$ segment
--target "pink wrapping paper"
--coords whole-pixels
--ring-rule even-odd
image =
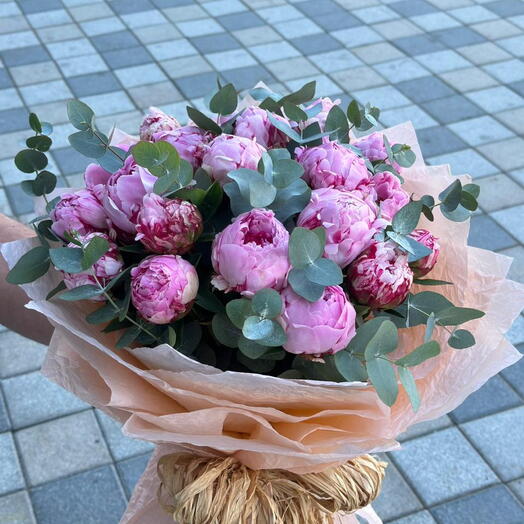
[[[47,377],[122,422],[127,436],[152,441],[160,446],[138,485],[122,523],[163,523],[165,519],[156,502],[155,465],[158,456],[173,450],[214,455],[232,455],[253,469],[282,468],[301,473],[320,470],[362,454],[392,450],[399,446],[395,438],[413,424],[438,417],[452,410],[496,373],[518,360],[521,354],[503,337],[524,305],[524,286],[505,279],[511,261],[508,257],[466,246],[469,224],[448,222],[437,210],[433,224],[420,223],[437,236],[442,247],[440,262],[431,274],[432,278],[454,281],[455,285],[436,289],[458,305],[480,308],[487,313],[484,318],[468,323],[467,327],[474,332],[477,342],[474,347],[460,351],[448,348],[444,330],[436,328],[436,338],[441,342],[442,354],[414,369],[422,401],[419,411],[414,413],[402,388],[397,402],[391,409],[381,403],[372,387],[365,383],[337,383],[282,379],[254,374],[220,370],[191,360],[167,345],[129,350],[113,350],[116,334],[101,334],[98,327],[87,324],[84,319],[87,310],[97,306],[87,303],[64,303],[57,300],[45,301],[46,294],[59,281],[59,275],[52,272],[33,283],[23,286],[31,300],[28,306],[47,316],[57,326],[43,369]],[[409,123],[386,130],[390,142],[410,143],[418,156],[416,164],[404,172],[405,188],[419,197],[423,194],[436,195],[453,181],[448,166],[424,167],[413,128]],[[419,345],[423,337],[423,326],[400,331],[399,356]],[[2,245],[2,253],[10,267],[35,243],[34,239]],[[370,509],[365,509],[371,522],[379,522]],[[345,517],[341,522],[351,522],[354,517]]]

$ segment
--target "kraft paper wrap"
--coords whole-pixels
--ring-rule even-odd
[[[60,275],[53,271],[36,282],[23,286],[31,300],[27,306],[47,316],[56,328],[42,371],[48,378],[122,422],[124,435],[157,443],[157,451],[138,485],[122,522],[146,524],[169,522],[156,502],[156,460],[163,454],[182,450],[205,455],[231,455],[252,469],[281,468],[301,473],[317,471],[365,453],[383,452],[399,448],[396,437],[415,423],[439,417],[454,409],[491,377],[520,358],[520,353],[503,337],[524,306],[524,286],[505,279],[512,259],[492,252],[466,246],[469,224],[449,222],[436,210],[433,224],[422,219],[420,227],[427,227],[438,237],[441,245],[440,261],[431,274],[432,278],[453,281],[455,285],[435,288],[457,305],[478,308],[486,312],[485,317],[468,323],[466,327],[475,333],[476,346],[463,350],[453,350],[446,344],[447,334],[442,328],[436,328],[435,337],[442,345],[442,354],[414,369],[422,402],[418,412],[414,413],[402,387],[396,405],[390,409],[381,402],[372,387],[365,383],[337,383],[282,379],[261,375],[220,370],[191,360],[167,345],[129,350],[113,350],[116,334],[101,334],[98,327],[87,324],[84,319],[86,312],[99,306],[88,303],[66,303],[59,300],[46,301],[45,296],[59,281]],[[437,195],[454,180],[448,166],[425,167],[412,124],[404,124],[385,131],[390,141],[411,144],[417,155],[417,164],[403,172],[406,190],[418,197],[424,194]],[[422,342],[424,326],[400,330],[400,344],[395,357],[410,351]],[[2,253],[10,267],[37,241],[26,240],[2,245]],[[365,508],[369,522],[380,522],[370,509]],[[355,517],[345,517],[341,522],[355,522]],[[423,289],[415,285],[414,293]]]

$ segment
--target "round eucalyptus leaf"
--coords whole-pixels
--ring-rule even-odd
[[[32,173],[43,169],[48,165],[48,160],[45,154],[39,151],[31,149],[24,149],[17,154],[14,161],[17,168],[21,171],[25,173]]]
[[[273,330],[273,323],[271,320],[262,318],[258,316],[249,316],[245,321],[242,329],[242,333],[247,339],[251,340],[260,341],[267,338],[272,334]]]
[[[266,288],[258,291],[254,296],[251,302],[251,305],[254,311],[263,318],[267,318],[272,319],[280,315],[282,308],[282,301],[279,293],[273,289]]]
[[[463,329],[457,329],[453,334],[448,340],[448,344],[455,349],[463,349],[468,348],[472,346],[476,343],[475,339],[472,333],[467,330]]]

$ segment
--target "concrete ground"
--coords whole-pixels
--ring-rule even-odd
[[[283,90],[296,88],[312,78],[317,80],[320,94],[347,99],[347,93],[383,108],[381,122],[387,126],[411,119],[418,129],[423,151],[429,163],[450,163],[455,173],[469,172],[482,187],[481,209],[472,222],[470,243],[515,257],[511,277],[524,281],[524,36],[524,2],[519,0],[289,0],[218,0],[193,2],[189,0],[0,0],[0,211],[26,221],[32,214],[32,202],[18,188],[23,175],[15,170],[12,159],[28,135],[26,114],[29,109],[55,124],[52,167],[62,175],[62,183],[78,187],[85,160],[68,147],[65,99],[78,96],[94,107],[103,128],[114,123],[134,133],[144,109],[152,104],[183,118],[188,100],[199,106],[217,74],[243,89],[260,79]],[[121,437],[117,424],[43,378],[38,371],[46,349],[7,331],[0,332],[0,523],[117,524],[131,491],[148,458],[150,445]],[[403,450],[389,455],[388,475],[376,508],[385,521],[400,524],[507,524],[524,522],[524,365],[522,361],[490,381],[449,416],[413,430],[403,439]],[[515,344],[524,344],[524,319],[520,316],[509,336]]]

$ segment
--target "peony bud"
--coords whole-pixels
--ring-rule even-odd
[[[406,299],[413,281],[413,273],[408,264],[408,256],[391,242],[375,242],[352,263],[348,270],[347,277],[348,286],[350,293],[359,303],[378,309],[384,309],[393,308],[399,305]]]
[[[254,209],[246,213],[239,215],[234,221],[215,237],[212,248],[212,262],[216,275],[211,282],[218,289],[226,291],[235,291],[247,295],[251,295],[264,288],[272,288],[278,290],[284,286],[289,268],[288,253],[289,234],[285,227],[276,219],[273,211],[262,209]]]
[[[251,139],[255,139],[258,144],[266,148],[284,148],[289,141],[289,139],[285,134],[274,127],[269,118],[266,111],[256,106],[250,106],[239,115],[235,122],[235,135]],[[277,115],[273,115],[279,120],[289,124],[286,119]]]
[[[342,190],[353,190],[361,183],[370,177],[364,160],[351,150],[336,142],[326,141],[319,146],[308,148],[299,148],[295,150],[297,160],[304,168],[305,173],[303,177],[308,184],[314,189],[330,187]]]
[[[52,229],[55,234],[62,238],[66,232],[72,234],[85,235],[98,230],[107,230],[108,226],[108,219],[105,211],[100,201],[90,189],[82,189],[73,193],[66,193],[61,196],[61,200],[57,203],[50,215],[53,222]]]
[[[64,283],[68,289],[73,289],[85,285],[107,285],[111,279],[117,276],[122,270],[124,263],[115,243],[111,241],[107,235],[103,233],[95,232],[79,238],[83,246],[87,246],[92,239],[96,236],[103,238],[109,242],[109,249],[92,267],[85,271],[80,273],[69,273],[63,272],[64,276]],[[97,295],[89,300],[98,301],[105,301],[104,295]],[[68,247],[74,248],[79,247],[73,243],[69,243]]]
[[[300,214],[297,221],[297,226],[314,229],[322,225],[326,231],[326,242],[324,256],[334,261],[342,268],[348,265],[352,261],[364,250],[369,246],[375,233],[383,226],[383,221],[377,219],[377,207],[372,203],[367,203],[354,194],[329,188],[312,190],[311,200]]]
[[[181,317],[188,312],[197,294],[199,284],[197,272],[191,264],[180,256],[168,255],[161,255],[147,257],[136,267],[131,270],[131,299],[134,306],[142,317],[154,324],[167,324]]]
[[[203,227],[202,217],[196,206],[189,202],[178,199],[166,199],[156,194],[152,193],[143,197],[143,204],[138,216],[136,228],[137,232],[136,240],[141,241],[144,246],[152,252],[162,254],[182,254],[190,250],[196,239],[201,234]]]
[[[336,105],[340,105],[341,101],[340,98],[334,101],[328,97],[324,97],[316,100],[312,103],[307,106],[306,110],[312,109],[314,107],[321,105],[321,109],[319,113],[304,122],[301,123],[301,128],[305,128],[317,121],[320,127],[321,131],[325,131],[325,123],[330,110]]]
[[[143,198],[146,194],[151,193],[157,178],[148,171],[138,165],[130,154],[126,159],[122,168],[115,172],[108,180],[103,199],[104,207],[113,225],[122,239],[127,241],[133,239],[136,233],[136,221],[142,206]]]
[[[174,146],[181,158],[187,161],[195,168],[199,167],[202,159],[209,136],[206,132],[195,126],[184,126],[170,131],[161,131],[154,134],[152,138],[154,142],[165,141]]]
[[[202,168],[206,170],[214,180],[216,180],[222,185],[230,181],[227,175],[229,171],[241,168],[256,170],[259,161],[266,149],[260,145],[254,140],[238,136],[223,134],[214,138],[207,148],[202,160]]]
[[[286,287],[281,294],[283,302],[283,310],[281,321],[287,337],[286,342],[283,347],[288,352],[296,354],[308,354],[318,356],[325,354],[332,354],[345,348],[356,332],[355,323],[356,312],[340,286],[330,286],[325,288],[322,297],[317,301],[312,303],[296,294],[290,287]]]
[[[416,261],[410,264],[416,277],[420,277],[425,275],[431,271],[437,262],[440,251],[440,246],[437,238],[433,236],[430,232],[424,229],[415,229],[409,236],[433,251],[432,253],[423,258]]]
[[[400,178],[389,172],[380,172],[372,177],[372,186],[376,194],[377,200],[380,206],[381,216],[390,221],[399,210],[410,202],[410,196],[401,186]]]
[[[140,139],[146,141],[152,141],[153,135],[160,132],[170,132],[181,127],[178,121],[173,117],[167,114],[155,107],[150,107],[146,116],[144,117],[140,126]]]

